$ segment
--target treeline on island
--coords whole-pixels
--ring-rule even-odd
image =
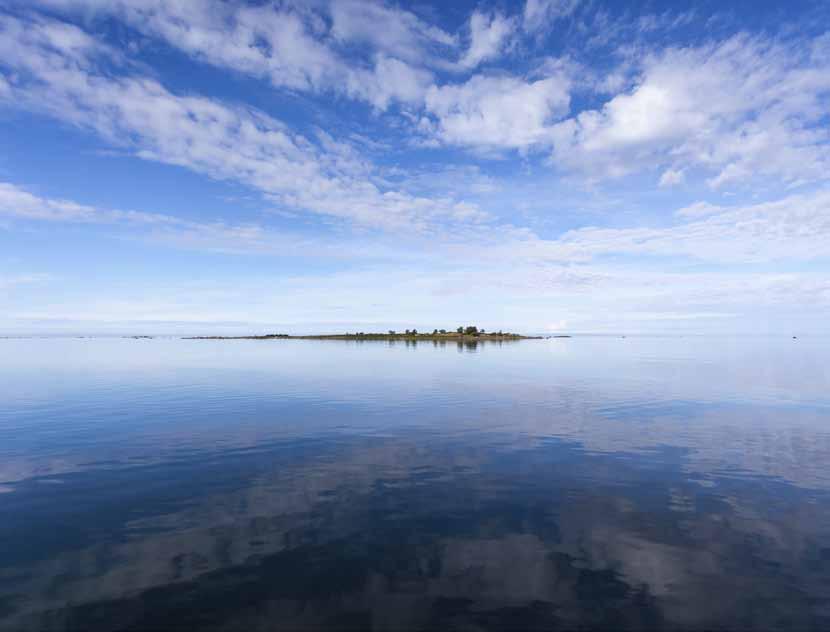
[[[385,339],[455,339],[464,338],[487,339],[512,339],[529,338],[518,334],[500,330],[488,332],[476,326],[459,326],[455,330],[439,329],[434,329],[430,332],[425,330],[420,332],[416,329],[407,329],[402,332],[394,330],[389,330],[385,333],[359,332],[340,334],[313,336],[302,336],[317,338],[330,338]]]

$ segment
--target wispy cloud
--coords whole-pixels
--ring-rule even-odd
[[[39,5],[66,12],[84,12],[88,15],[115,16],[141,33],[158,39],[205,63],[267,80],[275,87],[307,92],[341,94],[384,109],[393,101],[407,103],[419,100],[433,78],[427,67],[446,64],[434,48],[453,49],[457,39],[405,10],[387,7],[380,3],[345,0],[329,3],[264,3],[255,5],[214,0],[191,0],[187,2],[120,0],[101,2],[94,0],[36,0]],[[366,43],[371,51],[359,59],[345,57],[338,49]]]
[[[32,221],[109,227],[115,238],[146,241],[175,248],[238,255],[268,255],[284,257],[311,257],[354,260],[390,257],[394,251],[380,243],[374,245],[344,237],[303,234],[276,229],[255,223],[240,224],[221,220],[200,222],[158,213],[100,208],[67,200],[38,196],[16,185],[0,182],[0,216],[20,221]]]
[[[141,158],[185,167],[215,178],[228,179],[251,186],[285,206],[374,226],[425,229],[431,220],[466,221],[484,216],[473,204],[450,199],[418,198],[398,191],[386,190],[375,184],[365,162],[356,161],[329,145],[327,152],[307,138],[289,129],[284,123],[255,110],[202,97],[174,95],[156,80],[141,76],[110,77],[94,70],[94,43],[78,28],[47,21],[26,22],[10,17],[0,18],[0,62],[15,73],[10,98],[16,105],[47,112],[81,127],[91,129],[113,144],[127,147]],[[58,26],[70,35],[59,41],[50,34]]]
[[[744,263],[768,263],[780,261],[810,261],[830,258],[826,244],[830,241],[830,190],[820,190],[815,193],[789,196],[775,201],[745,206],[718,206],[701,203],[680,210],[677,215],[682,221],[671,226],[619,228],[585,227],[569,231],[556,240],[526,239],[511,247],[527,256],[562,261],[588,261],[608,255],[627,255],[682,258],[727,264]]]
[[[470,40],[468,48],[459,62],[462,67],[471,69],[488,60],[499,57],[502,52],[515,28],[515,20],[496,12],[489,14],[475,10],[471,15],[469,20]]]
[[[523,25],[525,29],[531,32],[537,32],[551,27],[557,20],[568,17],[575,10],[579,4],[580,0],[526,0],[523,12]]]

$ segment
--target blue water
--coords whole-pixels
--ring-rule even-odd
[[[44,630],[181,629],[643,629],[830,629],[830,340],[818,337],[582,337],[473,345],[330,341],[193,341],[173,339],[5,339],[0,348],[0,628]]]

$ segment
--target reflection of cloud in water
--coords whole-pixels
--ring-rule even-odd
[[[537,625],[696,626],[728,621],[746,628],[809,627],[820,620],[815,605],[830,598],[826,580],[830,567],[828,506],[811,502],[810,494],[779,482],[772,486],[753,479],[725,479],[712,489],[690,482],[675,458],[654,459],[635,454],[586,454],[577,446],[551,441],[519,448],[475,442],[469,437],[430,443],[418,438],[350,438],[293,446],[292,455],[266,454],[249,470],[250,461],[194,461],[179,477],[200,480],[208,471],[224,479],[214,487],[153,508],[143,518],[127,519],[107,541],[64,551],[40,562],[2,570],[0,603],[10,614],[9,627],[154,627],[174,616],[186,625],[255,629],[279,622],[286,627],[325,626],[339,621],[380,627]],[[153,477],[140,470],[131,485],[140,490]],[[74,477],[67,477],[64,488],[81,485]]]
[[[645,452],[669,446],[683,450],[683,467],[690,473],[717,479],[726,476],[755,476],[778,477],[800,486],[830,490],[830,470],[825,466],[830,460],[830,430],[827,411],[786,406],[753,407],[736,404],[712,406],[701,405],[668,412],[668,406],[656,411],[634,409],[629,419],[602,423],[586,415],[558,415],[545,418],[543,414],[526,416],[539,422],[529,431],[543,437],[559,437],[579,442],[585,450],[601,452]]]
[[[323,407],[313,408],[313,413],[275,410],[273,423],[249,422],[245,418],[200,424],[174,422],[125,443],[119,435],[108,446],[106,436],[87,447],[83,445],[63,455],[37,454],[11,455],[0,463],[0,481],[7,483],[92,469],[108,471],[115,467],[172,462],[196,452],[214,451],[219,456],[230,450],[258,450],[274,442],[286,442],[309,432],[309,426],[326,436],[358,425],[364,434],[401,435],[416,429],[429,433],[488,434],[494,442],[517,447],[533,445],[553,437],[580,443],[587,452],[644,452],[670,446],[684,450],[681,458],[688,473],[700,476],[700,484],[711,484],[713,479],[729,476],[773,476],[804,487],[830,490],[830,432],[827,409],[781,405],[755,406],[736,404],[705,405],[676,402],[619,405],[611,412],[605,404],[597,406],[582,394],[561,390],[547,395],[551,403],[531,399],[477,404],[448,399],[442,413],[416,407],[400,410],[354,407],[336,413]]]

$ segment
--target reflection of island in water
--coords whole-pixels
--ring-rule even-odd
[[[71,535],[73,526],[99,520],[104,538],[56,541],[52,525],[4,525],[2,558],[18,560],[0,573],[0,622],[12,629],[169,629],[172,621],[183,629],[417,628],[516,629],[593,627],[624,628],[826,628],[830,622],[830,517],[825,492],[809,492],[775,479],[740,477],[694,478],[680,466],[683,457],[676,448],[658,447],[647,457],[633,453],[587,454],[579,444],[551,439],[522,445],[490,434],[431,442],[416,434],[383,437],[333,436],[283,442],[179,463],[173,485],[165,464],[111,473],[80,472],[63,478],[62,489],[31,482],[26,499],[30,519],[39,506]],[[85,508],[82,499],[95,492],[100,502]],[[132,489],[130,503],[124,503],[124,489]]]

